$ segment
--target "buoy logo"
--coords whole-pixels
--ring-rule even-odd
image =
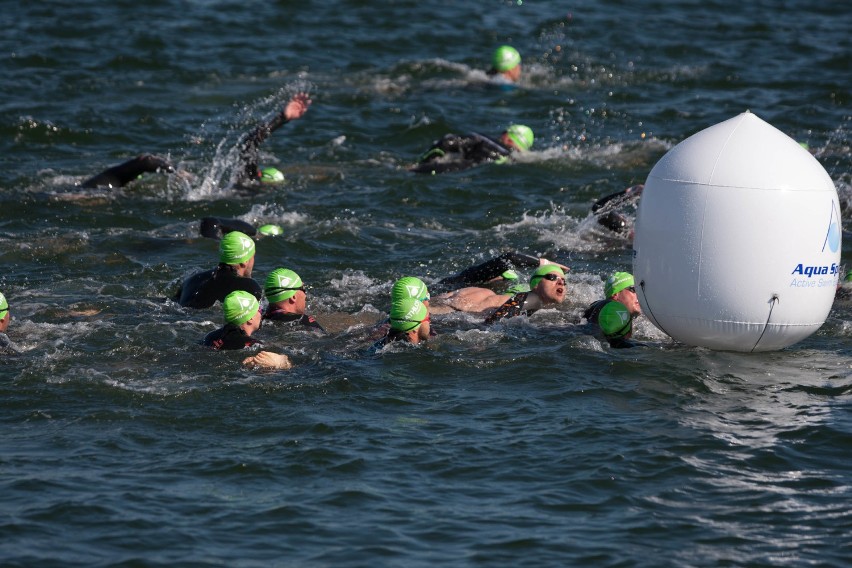
[[[838,252],[840,246],[841,234],[838,222],[839,215],[837,215],[836,205],[834,201],[832,201],[831,211],[828,228],[825,240],[822,249],[824,253],[827,245],[833,254],[834,253]]]

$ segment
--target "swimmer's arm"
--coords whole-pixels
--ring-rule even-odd
[[[165,158],[148,154],[143,154],[116,166],[112,167],[89,179],[82,183],[81,187],[87,188],[104,187],[122,187],[135,180],[144,173],[150,173],[161,171],[172,173],[176,170]]]

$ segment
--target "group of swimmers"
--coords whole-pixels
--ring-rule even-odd
[[[392,286],[390,315],[381,328],[383,335],[375,347],[399,341],[417,344],[431,336],[430,315],[458,311],[484,314],[486,325],[564,302],[566,291],[565,275],[569,267],[541,258],[510,252],[435,283],[436,296],[431,297],[424,281],[411,276],[400,279]],[[188,277],[172,299],[184,308],[203,309],[222,303],[224,326],[208,334],[202,342],[213,349],[241,349],[261,344],[252,336],[264,319],[291,322],[324,334],[317,320],[305,313],[307,292],[298,274],[283,267],[270,272],[263,287],[252,278],[255,254],[254,227],[241,221],[206,218],[202,221],[201,235],[220,239],[218,267]],[[501,164],[511,159],[512,153],[529,151],[534,142],[534,132],[526,125],[512,124],[496,140],[477,133],[465,135],[447,134],[431,146],[409,170],[420,173],[454,172],[487,162]],[[237,185],[282,182],[284,175],[275,168],[258,166],[258,147],[280,126],[304,116],[312,102],[307,93],[296,93],[282,110],[244,135],[239,142],[235,181]],[[590,307],[584,317],[597,324],[613,347],[629,347],[633,318],[641,313],[630,273],[618,272],[607,281],[604,299]],[[91,177],[80,184],[84,188],[121,188],[146,173],[177,173],[176,169],[167,159],[145,153]],[[500,84],[516,83],[521,75],[521,56],[515,48],[505,45],[495,50],[489,75]],[[624,220],[612,216],[612,205],[639,198],[642,187],[636,186],[600,200],[593,208],[616,232],[625,226]],[[245,359],[244,364],[287,369],[293,364],[286,355],[263,351]],[[9,304],[0,293],[0,332],[5,332],[10,320]],[[516,269],[535,268],[527,284],[520,283]],[[506,284],[500,292],[493,290],[495,284]],[[260,305],[264,297],[268,305],[263,311]]]

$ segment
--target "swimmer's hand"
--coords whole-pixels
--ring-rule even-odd
[[[287,355],[279,354],[266,351],[262,351],[254,355],[243,360],[242,365],[276,369],[290,369],[293,365],[291,361]]]
[[[297,119],[302,117],[307,111],[312,102],[307,93],[301,92],[303,93],[298,93],[292,97],[285,107],[284,111],[285,117],[288,121]]]

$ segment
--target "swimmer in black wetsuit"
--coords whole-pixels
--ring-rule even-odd
[[[454,134],[447,134],[420,156],[417,163],[408,170],[417,173],[440,173],[464,170],[486,162],[501,164],[509,160],[513,151],[524,152],[530,149],[534,140],[534,135],[530,127],[515,124],[502,133],[499,141],[477,133],[462,136]]]
[[[646,345],[631,340],[632,332],[632,325],[633,317],[627,307],[620,302],[608,300],[599,312],[598,321],[606,339],[612,348],[629,348]]]
[[[600,311],[609,301],[616,301],[626,306],[633,318],[641,315],[641,306],[639,302],[634,283],[634,278],[632,274],[625,272],[615,272],[606,280],[604,292],[605,299],[599,300],[591,304],[584,312],[583,317],[593,324],[597,324]]]
[[[274,269],[268,276],[264,286],[264,294],[270,302],[263,316],[265,320],[277,321],[302,326],[325,334],[325,331],[315,318],[306,314],[306,293],[304,285],[300,277],[294,271],[282,268]]]
[[[531,268],[540,266],[544,264],[552,264],[548,260],[516,252],[506,252],[481,264],[468,268],[455,275],[442,279],[432,287],[436,294],[469,286],[479,286],[497,283],[508,282],[514,283],[518,278],[515,268]]]
[[[164,158],[149,154],[143,154],[121,164],[110,168],[87,180],[80,185],[84,188],[113,187],[122,187],[146,173],[162,172],[167,173],[175,173],[175,168]]]
[[[239,350],[261,345],[262,342],[251,337],[254,332],[260,329],[262,322],[262,317],[258,300],[253,295],[243,291],[236,291],[229,294],[223,301],[224,326],[206,335],[202,342],[206,346],[216,350]],[[244,365],[286,369],[291,368],[292,364],[287,356],[266,351],[262,351],[257,354],[242,361]]]
[[[274,168],[259,168],[257,162],[258,147],[275,131],[288,122],[301,118],[306,113],[312,102],[307,93],[298,93],[289,100],[282,111],[276,114],[268,121],[259,125],[241,139],[239,146],[240,165],[238,183],[244,184],[256,181],[273,183],[283,181],[283,174]]]
[[[1,292],[0,294],[0,333],[5,333],[9,325],[11,318],[8,302],[5,297]]]
[[[220,263],[216,268],[193,275],[185,281],[173,299],[184,307],[199,309],[208,308],[218,301],[222,302],[228,294],[237,290],[249,292],[259,300],[262,296],[262,290],[259,284],[251,278],[255,255],[255,245],[253,240],[242,232],[234,231],[226,234],[220,242]]]
[[[401,341],[415,345],[427,340],[431,334],[429,311],[425,304],[416,298],[404,298],[393,302],[390,312],[390,325],[387,334],[380,340],[373,345],[372,349],[377,350],[390,343]]]
[[[485,325],[492,324],[500,320],[521,315],[530,315],[536,311],[548,305],[561,303],[565,300],[566,288],[565,274],[559,265],[552,264],[540,266],[530,278],[530,291],[518,293],[504,301],[501,305],[496,306],[496,310],[485,319]]]

